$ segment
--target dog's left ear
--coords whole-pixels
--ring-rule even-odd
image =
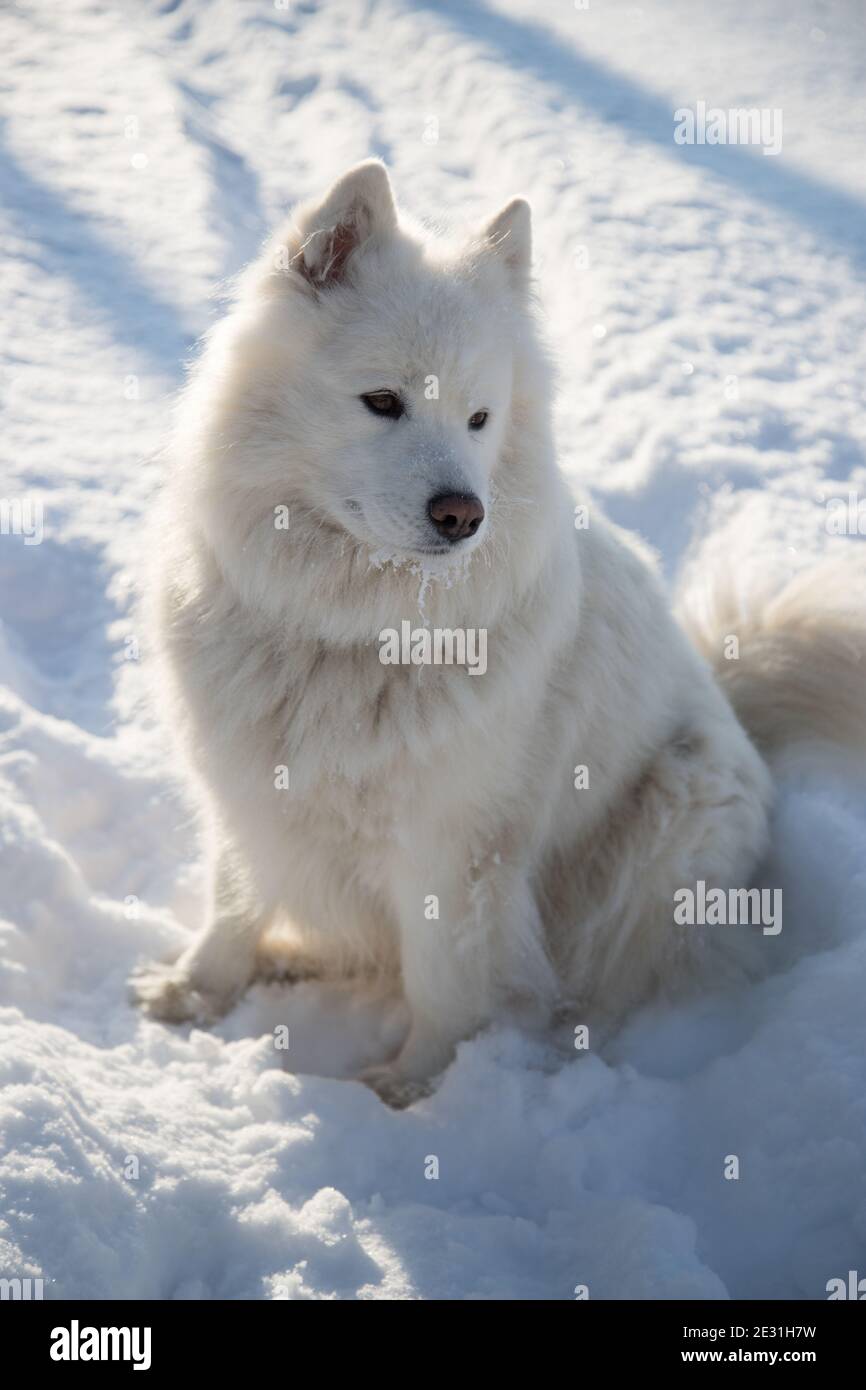
[[[482,229],[482,241],[503,264],[516,284],[522,287],[528,282],[531,265],[531,209],[527,200],[521,197],[515,197]]]
[[[367,160],[353,167],[334,184],[321,202],[303,208],[297,220],[302,234],[301,245],[292,265],[314,289],[321,289],[338,282],[344,277],[349,256],[371,238],[393,233],[398,225],[396,207],[386,168],[379,160]]]

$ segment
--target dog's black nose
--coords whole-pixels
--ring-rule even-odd
[[[472,494],[443,494],[431,499],[428,504],[428,513],[439,534],[451,542],[455,542],[475,534],[484,518],[484,508],[480,500]]]

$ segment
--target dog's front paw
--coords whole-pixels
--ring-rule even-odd
[[[430,1095],[436,1087],[433,1079],[420,1079],[408,1076],[393,1064],[373,1066],[367,1069],[360,1075],[359,1080],[375,1092],[384,1103],[394,1109],[405,1109],[416,1101]]]
[[[384,1102],[393,1108],[402,1109],[433,1093],[442,1074],[454,1057],[455,1043],[450,1037],[414,1027],[399,1054],[388,1063],[372,1066],[364,1071],[359,1079],[375,1091]]]
[[[185,968],[179,963],[153,963],[136,970],[130,980],[131,997],[148,1017],[167,1023],[195,1022],[202,1024],[212,1023],[226,1012],[232,1002],[230,998],[198,988]]]

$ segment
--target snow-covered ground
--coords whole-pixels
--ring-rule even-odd
[[[588,0],[197,0],[19,0],[0,11],[3,463],[0,550],[0,1028],[0,1276],[43,1275],[47,1296],[99,1298],[570,1298],[584,1284],[593,1298],[824,1297],[827,1279],[866,1269],[866,783],[849,769],[790,770],[765,881],[783,885],[785,913],[776,972],[762,984],[674,1010],[645,1010],[603,1055],[572,1053],[499,1029],[464,1046],[436,1096],[401,1114],[343,1076],[383,1051],[402,1026],[399,1007],[315,987],[258,986],[220,1028],[206,1033],[145,1023],[128,1004],[125,981],[137,959],[167,954],[199,920],[202,880],[188,815],[172,794],[168,753],[137,707],[142,675],[131,603],[170,399],[196,338],[218,310],[216,292],[290,206],[369,153],[386,158],[403,201],[417,214],[474,219],[521,190],[533,199],[540,285],[562,374],[559,426],[565,465],[661,550],[671,579],[690,546],[720,535],[746,570],[790,570],[821,546],[859,543],[826,535],[826,499],[866,491],[866,159],[866,28],[861,0]],[[782,111],[783,147],[676,144],[673,111],[698,104]],[[273,1046],[277,1025],[290,1025],[289,1054]],[[725,1179],[726,1156],[739,1157],[739,1180]]]

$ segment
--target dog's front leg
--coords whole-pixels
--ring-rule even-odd
[[[211,894],[205,927],[177,960],[167,963],[155,963],[137,970],[131,982],[133,997],[147,1014],[162,1021],[176,1023],[191,1020],[202,1023],[210,1022],[224,1014],[246,988],[253,974],[257,943],[269,919],[251,883],[247,869],[238,852],[225,842],[220,842],[215,849],[211,866]]]
[[[488,1023],[505,1000],[519,999],[547,1011],[555,985],[543,944],[541,925],[526,873],[490,855],[484,865],[467,861],[445,876],[440,866],[417,866],[414,872],[401,873],[397,889],[402,978],[411,1017],[410,1031],[402,1050],[390,1064],[369,1069],[362,1078],[390,1105],[403,1106],[432,1090],[431,1081],[449,1065],[457,1045]]]

